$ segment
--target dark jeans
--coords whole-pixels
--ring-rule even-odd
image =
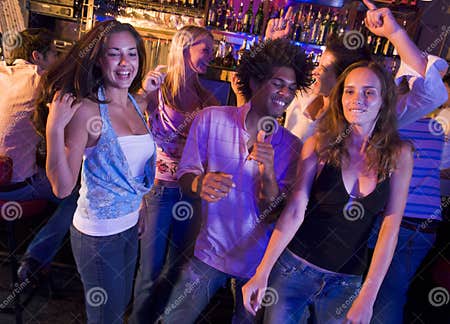
[[[248,278],[236,278],[231,275],[222,272],[204,263],[195,257],[193,257],[188,264],[185,265],[180,278],[173,290],[163,316],[163,323],[172,324],[183,323],[187,324],[194,323],[197,318],[218,290],[225,285],[228,280],[232,278],[236,279],[236,298],[235,309],[232,322],[238,324],[254,323],[254,317],[244,308],[243,304],[242,287],[248,280]]]
[[[50,263],[58,251],[65,236],[69,231],[70,226],[72,222],[77,203],[79,187],[76,186],[72,194],[64,199],[58,199],[53,193],[48,179],[45,174],[45,170],[39,168],[39,172],[32,177],[30,184],[20,189],[9,192],[0,192],[0,200],[12,200],[19,201],[41,199],[46,200],[59,205],[48,221],[36,235],[27,248],[24,258],[30,257],[38,261],[41,265],[46,265]]]
[[[412,281],[414,276],[422,261],[433,245],[436,237],[434,233],[423,233],[400,227],[398,241],[391,264],[378,293],[376,301],[374,305],[372,319],[371,323],[382,324],[392,324],[403,323],[403,319],[404,307],[407,301],[407,294],[409,286]],[[381,224],[381,217],[375,225],[372,231],[371,238],[369,241],[369,247],[374,248]]]
[[[73,216],[77,206],[77,200],[79,196],[77,188],[74,192],[60,203],[52,216],[36,235],[29,245],[25,254],[25,257],[31,257],[39,262],[43,265],[47,265],[51,262],[58,251],[65,236],[68,233],[73,220]]]
[[[183,196],[179,188],[171,188],[155,185],[145,197],[149,212],[146,216],[146,231],[141,235],[140,244],[140,258],[138,271],[135,283],[133,309],[130,319],[130,323],[154,323],[164,310],[172,289],[176,282],[183,266],[193,254],[194,245],[201,221],[201,214],[196,204],[200,202]],[[177,212],[177,206],[186,207],[183,214],[182,208]]]
[[[80,232],[71,225],[71,240],[72,248],[78,271],[80,274],[84,289],[85,297],[85,304],[88,322],[94,324],[105,323],[103,324],[123,323],[123,316],[127,306],[131,299],[133,279],[137,257],[138,241],[138,230],[137,225],[127,230],[114,235],[104,236],[92,236],[86,235]]]
[[[362,280],[362,276],[325,272],[314,266],[309,265],[298,258],[289,250],[285,250],[278,260],[270,275],[267,294],[273,295],[266,308],[264,323],[307,323],[308,319],[316,323],[342,323],[354,300],[358,295]]]

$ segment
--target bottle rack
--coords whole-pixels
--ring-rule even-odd
[[[216,52],[222,46],[222,61],[227,53],[232,52],[233,60],[229,54],[226,61],[229,65],[218,64],[221,60],[215,60],[212,65],[213,69],[228,71],[234,70],[240,49],[244,46],[258,43],[263,37],[269,19],[283,16],[287,0],[282,0],[275,3],[276,0],[202,0],[160,0],[156,1],[140,0],[116,0],[114,4],[119,20],[133,24],[144,36],[169,40],[177,29],[182,25],[194,24],[208,28],[214,36]],[[371,34],[363,23],[365,9],[360,1],[353,1],[340,8],[308,3],[293,3],[296,13],[293,18],[293,27],[289,38],[297,45],[303,47],[313,62],[317,63],[325,48],[325,40],[330,33],[341,35],[351,30],[360,32],[364,37],[364,41],[371,47],[372,53],[381,58],[391,58],[390,61],[395,61],[396,54],[392,46],[386,40]],[[379,0],[376,5],[390,7],[400,24],[403,24],[411,36],[415,36],[417,23],[421,13],[414,1],[406,0]],[[191,4],[200,4],[196,9]],[[223,48],[225,42],[225,51]]]

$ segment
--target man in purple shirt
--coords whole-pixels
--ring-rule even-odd
[[[303,51],[286,40],[278,39],[263,42],[244,54],[238,67],[239,90],[245,97],[247,103],[241,107],[211,107],[200,112],[192,124],[177,174],[183,193],[202,199],[202,226],[196,242],[194,256],[186,266],[173,291],[164,315],[164,321],[168,323],[193,323],[215,293],[229,278],[236,278],[236,305],[233,321],[241,323],[253,321],[252,316],[246,312],[242,305],[241,286],[254,272],[262,256],[273,228],[270,219],[282,206],[296,178],[297,162],[302,142],[276,122],[294,97],[297,90],[310,86],[312,68]]]

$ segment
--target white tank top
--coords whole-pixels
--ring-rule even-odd
[[[105,236],[117,234],[134,226],[138,222],[139,210],[137,210],[125,216],[115,219],[107,219],[97,220],[89,219],[81,208],[77,208],[74,215],[73,224],[76,229],[85,234],[93,236]],[[152,136],[149,133],[144,135],[134,135],[118,137],[118,142],[127,161],[132,176],[135,177],[144,175],[144,170],[147,159],[154,154],[154,145]],[[85,148],[84,158],[88,157],[94,147]]]

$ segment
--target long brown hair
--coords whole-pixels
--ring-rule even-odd
[[[350,163],[348,149],[347,145],[352,131],[352,126],[347,121],[344,116],[342,102],[342,98],[345,80],[351,71],[357,68],[368,68],[377,75],[381,85],[381,92],[382,102],[378,117],[366,149],[366,158],[368,169],[376,172],[380,179],[384,179],[395,169],[396,163],[396,159],[402,141],[397,130],[396,95],[396,89],[394,81],[391,75],[375,62],[361,61],[349,66],[340,76],[330,95],[330,105],[329,109],[323,118],[318,122],[317,143],[317,151],[319,160],[330,163],[337,167],[342,167],[343,164]]]
[[[48,109],[47,104],[51,102],[55,92],[60,90],[62,94],[69,93],[73,93],[78,100],[88,98],[93,101],[98,103],[102,102],[97,97],[98,88],[103,84],[103,77],[101,69],[98,63],[100,58],[104,53],[105,47],[111,34],[124,31],[129,32],[135,39],[138,53],[139,67],[136,76],[129,89],[129,93],[136,93],[141,87],[145,73],[144,69],[146,56],[143,40],[136,30],[129,24],[121,23],[115,20],[109,20],[98,24],[78,41],[70,50],[51,67],[47,73],[42,76],[39,86],[39,91],[33,121],[37,132],[41,137],[45,138],[45,129],[48,113]]]

